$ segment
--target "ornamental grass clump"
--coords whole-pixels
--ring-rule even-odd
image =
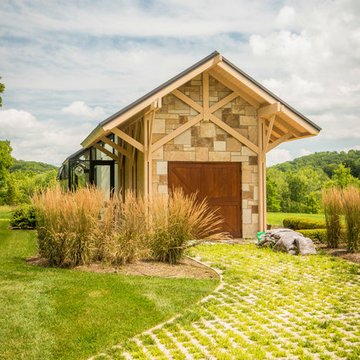
[[[74,266],[99,262],[103,262],[115,265],[120,265],[151,257],[156,260],[173,264],[179,261],[190,240],[199,240],[213,238],[225,238],[229,235],[219,232],[223,220],[208,206],[206,200],[196,201],[196,194],[185,196],[182,191],[176,190],[170,195],[155,195],[151,201],[130,191],[126,192],[124,196],[115,194],[107,198],[105,192],[94,187],[79,188],[75,191],[66,191],[59,188],[49,189],[40,194],[35,194],[33,201],[36,211],[36,216],[38,235],[38,247],[40,256],[46,258],[52,266]]]
[[[342,207],[343,213],[345,217],[347,233],[347,247],[348,251],[353,252],[358,251],[359,247],[360,216],[360,192],[358,188],[353,186],[351,186],[343,190],[342,199]]]
[[[169,195],[155,195],[149,205],[149,221],[148,240],[151,254],[155,260],[172,264],[177,263],[182,256],[184,251],[188,245],[189,240],[202,240],[214,238],[227,238],[227,234],[220,232],[221,225],[223,221],[221,217],[215,211],[210,209],[206,200],[201,201],[197,201],[196,194],[186,195],[180,189],[176,189]]]
[[[322,199],[324,208],[326,223],[326,238],[328,247],[333,248],[337,248],[339,245],[339,241],[341,237],[341,221],[342,203],[342,199],[341,190],[337,188],[333,187],[328,189],[323,189],[322,194]]]
[[[97,239],[98,259],[112,264],[119,265],[132,262],[149,256],[149,252],[147,238],[147,202],[140,196],[137,198],[133,192],[127,191],[123,199],[121,195],[114,194],[106,203],[98,231]]]
[[[53,189],[48,189],[40,194],[34,194],[33,203],[36,208],[36,216],[38,235],[38,248],[40,256],[48,259],[51,265],[60,266],[75,266],[89,263],[93,260],[95,245],[97,241],[96,235],[98,234],[99,221],[106,199],[105,192],[92,187],[83,188],[79,189],[75,192],[67,192],[58,187]]]

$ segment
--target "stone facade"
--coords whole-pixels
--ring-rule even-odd
[[[239,142],[230,135],[210,121],[208,122],[201,121],[172,140],[153,153],[152,174],[152,184],[154,192],[167,193],[168,187],[167,161],[199,161],[242,162],[242,201],[243,237],[254,237],[258,229],[258,197],[257,154]],[[162,107],[156,114],[153,126],[153,143],[188,121],[192,117],[198,114],[195,110],[170,93],[162,99]],[[257,144],[257,112],[255,108],[239,97],[238,97],[218,110],[213,114],[254,143]],[[200,75],[178,89],[200,105],[202,105],[202,83]],[[211,106],[230,94],[231,90],[210,76],[209,83],[209,102]]]

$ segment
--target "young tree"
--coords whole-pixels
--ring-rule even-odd
[[[343,188],[353,184],[355,184],[359,181],[355,178],[351,175],[351,170],[343,165],[344,164],[340,164],[336,170],[334,172],[332,180],[335,184],[338,187]]]
[[[4,84],[0,82],[0,94],[4,92],[5,89],[5,85]],[[0,108],[2,105],[2,98],[0,95]],[[1,81],[1,77],[0,75],[0,79]]]

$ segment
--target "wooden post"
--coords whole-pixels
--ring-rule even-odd
[[[258,146],[259,148],[257,165],[258,163],[258,194],[259,216],[259,232],[262,232],[264,229],[264,218],[263,214],[264,210],[264,204],[263,181],[263,160],[262,162],[263,156],[264,156],[262,147],[263,143],[263,121],[259,116],[258,121]]]
[[[144,158],[144,182],[143,187],[144,185],[143,191],[144,197],[148,198],[148,189],[149,177],[148,168],[149,170],[148,163],[148,153],[149,147],[148,149],[149,129],[148,118],[147,114],[146,114],[143,119],[144,125],[144,150],[143,154]]]
[[[124,155],[122,155],[119,151],[118,154],[118,169],[117,173],[118,179],[118,195],[122,190],[122,178],[121,173],[122,169],[122,159]],[[116,142],[120,147],[120,139],[116,136],[115,135],[116,141]]]
[[[203,89],[203,120],[206,122],[208,122],[210,113],[209,112],[209,74],[206,72],[205,71],[202,75]]]
[[[153,126],[155,115],[155,110],[154,110],[149,114],[148,119],[148,148],[147,152],[148,170],[148,195],[151,201],[152,195],[152,136]]]
[[[262,169],[263,185],[263,225],[264,231],[268,230],[267,229],[267,213],[266,215],[267,210],[266,199],[267,195],[266,188],[266,155],[267,139],[264,121],[263,123],[263,133],[262,140],[263,138],[262,152],[263,156],[262,157],[262,163],[263,171]],[[271,131],[270,126],[268,131]],[[272,122],[273,124],[273,119]]]

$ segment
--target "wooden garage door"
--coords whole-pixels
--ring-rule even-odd
[[[223,231],[228,231],[233,237],[242,237],[241,198],[241,163],[217,162],[212,163],[206,162],[168,162],[168,183],[169,189],[180,187],[184,190],[185,194],[190,194],[198,191],[198,198],[201,200],[206,197],[211,208],[216,209],[225,220],[223,227]]]

